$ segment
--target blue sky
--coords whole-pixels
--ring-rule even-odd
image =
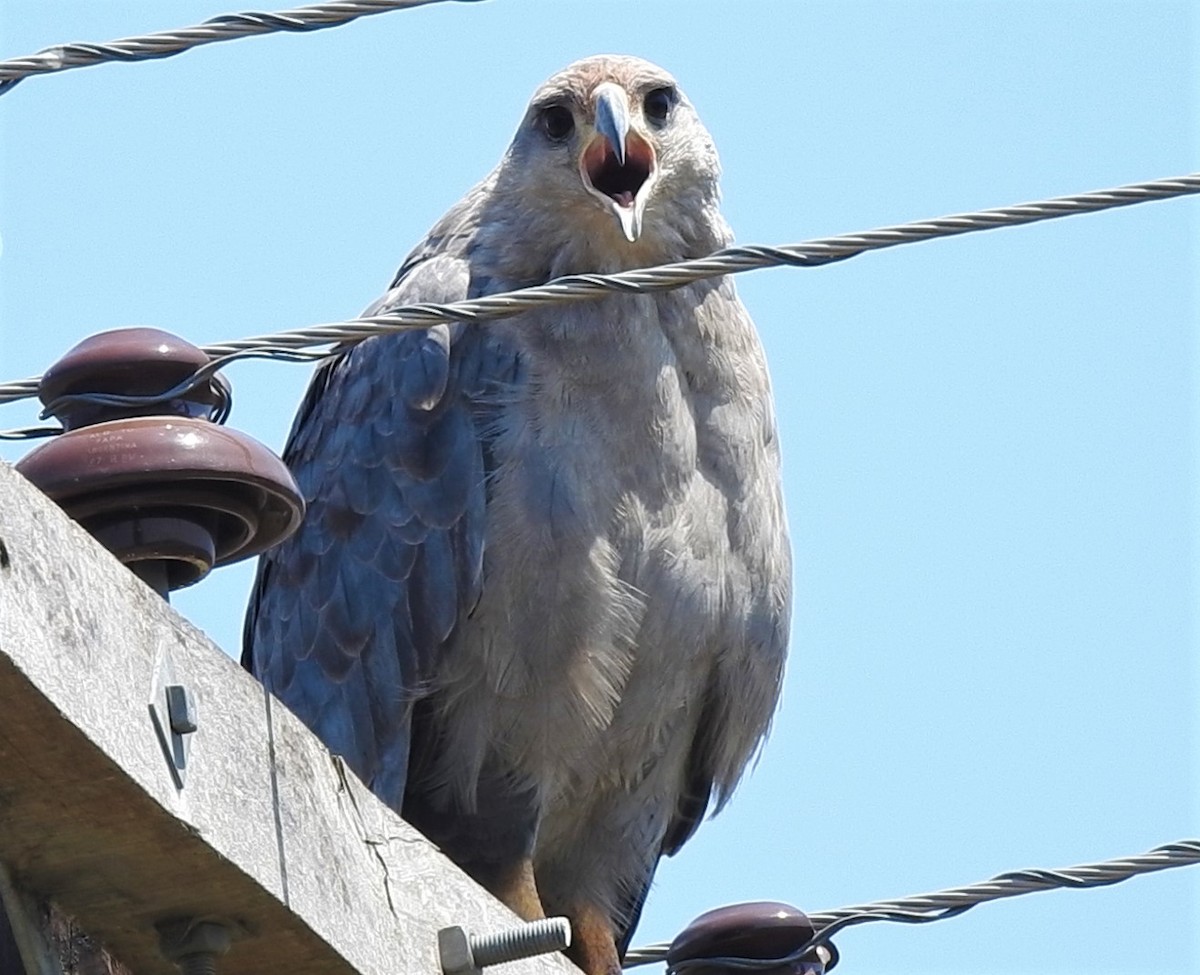
[[[779,406],[797,584],[792,650],[782,708],[759,764],[729,808],[661,871],[635,943],[668,939],[698,912],[722,903],[770,897],[815,910],[981,880],[1001,870],[1113,857],[1200,832],[1197,633],[1197,203],[1189,199],[893,250],[820,269],[759,272],[738,279],[768,349]],[[608,50],[641,54],[674,72],[714,134],[725,165],[725,210],[741,242],[778,243],[1189,172],[1198,165],[1198,14],[1192,3],[1149,0],[998,2],[656,2],[493,0],[375,16],[333,31],[242,40],[140,65],[110,65],[28,80],[0,99],[0,379],[37,374],[81,337],[105,328],[152,323],[200,343],[350,317],[373,299],[427,227],[499,158],[536,84],[577,57]],[[1200,972],[1200,867],[1100,890],[1045,894],[992,905],[926,928],[871,925],[840,936],[844,974]],[[6,0],[0,8],[0,58],[56,44],[183,26],[232,9],[212,0],[137,2]],[[308,373],[306,365],[246,364],[232,368],[234,424],[279,450]],[[177,608],[235,654],[251,567],[238,565],[175,597]],[[32,408],[0,409],[0,427],[31,423]]]

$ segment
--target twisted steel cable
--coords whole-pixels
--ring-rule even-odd
[[[386,314],[206,346],[207,354],[216,355],[267,345],[297,348],[336,343],[355,342],[380,334],[450,322],[476,324],[551,305],[591,300],[613,293],[636,294],[672,290],[701,280],[758,269],[782,266],[811,267],[839,261],[870,251],[938,238],[1036,222],[1181,196],[1200,193],[1200,172],[1192,174],[1053,199],[943,217],[781,246],[753,245],[728,247],[702,258],[604,275],[582,274],[562,277],[540,286],[446,304],[431,303],[402,306]]]
[[[214,358],[241,353],[264,353],[269,357],[282,357],[282,351],[354,343],[381,334],[451,322],[478,324],[541,307],[595,299],[613,293],[632,294],[670,290],[705,279],[775,266],[816,267],[871,251],[944,237],[1031,223],[1200,193],[1200,172],[1192,174],[1004,207],[948,216],[782,246],[737,246],[723,249],[703,258],[605,275],[583,274],[559,278],[544,285],[447,304],[430,303],[401,306],[386,314],[207,345],[202,350]],[[0,405],[36,395],[39,377],[0,384]]]
[[[1187,839],[1160,846],[1139,855],[1055,869],[1034,869],[1006,872],[980,883],[923,894],[850,906],[808,914],[819,934],[787,959],[800,958],[815,945],[827,940],[842,929],[854,925],[879,921],[906,923],[926,923],[956,916],[978,905],[989,901],[1055,889],[1082,889],[1113,885],[1143,874],[1200,863],[1200,839]],[[669,946],[665,942],[629,950],[623,965],[628,968],[665,961]],[[782,959],[717,959],[722,967],[750,970],[779,967]]]
[[[217,16],[195,26],[122,38],[102,43],[69,43],[53,46],[35,54],[0,61],[0,95],[27,77],[113,61],[139,61],[169,57],[201,45],[276,32],[305,32],[343,25],[360,17],[426,5],[442,0],[336,0],[329,2],[274,12],[244,12]]]

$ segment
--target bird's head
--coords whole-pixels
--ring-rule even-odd
[[[673,78],[661,68],[635,57],[604,55],[579,61],[550,78],[536,91],[498,175],[522,192],[522,203],[552,237],[551,225],[593,237],[596,243],[619,249],[632,258],[634,252],[710,250],[721,242],[710,239],[724,227],[716,213],[719,164],[712,140]]]

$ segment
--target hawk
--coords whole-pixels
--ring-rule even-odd
[[[284,454],[309,504],[300,531],[261,559],[246,622],[244,663],[377,793],[480,883],[525,918],[561,913],[573,920],[572,958],[590,975],[616,972],[660,857],[678,851],[710,807],[724,804],[765,734],[778,697],[789,627],[791,570],[771,388],[762,346],[730,279],[718,278],[670,291],[545,306],[480,326],[446,325],[370,339],[341,351],[318,369],[297,416]],[[500,164],[444,216],[402,264],[388,292],[366,314],[412,303],[454,301],[535,285],[578,272],[610,272],[705,256],[731,240],[719,208],[719,164],[713,141],[673,78],[654,64],[629,56],[597,56],[572,64],[538,88]]]

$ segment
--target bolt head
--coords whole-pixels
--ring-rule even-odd
[[[440,961],[444,975],[477,975],[478,970],[476,966],[469,936],[465,929],[460,926],[452,926],[438,931],[438,948]]]

